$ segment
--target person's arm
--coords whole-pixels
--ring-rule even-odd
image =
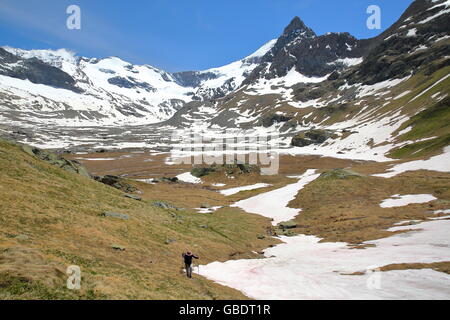
[[[199,259],[199,257],[195,255],[192,256],[196,259]]]

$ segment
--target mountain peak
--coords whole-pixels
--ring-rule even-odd
[[[298,16],[295,16],[290,23],[284,30],[283,34],[285,35],[289,35],[293,33],[297,34],[306,33],[305,35],[309,36],[313,36],[315,35],[314,31],[307,26],[306,25]]]

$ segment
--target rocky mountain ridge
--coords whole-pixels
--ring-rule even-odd
[[[450,0],[415,0],[393,26],[375,38],[359,40],[347,33],[329,33],[318,36],[297,17],[287,26],[279,38],[270,41],[252,55],[223,67],[200,71],[191,71],[171,74],[149,66],[134,66],[118,58],[94,59],[78,58],[68,52],[28,51],[6,48],[20,59],[38,59],[66,73],[75,80],[74,87],[85,93],[79,94],[72,90],[55,91],[54,87],[26,84],[21,80],[3,75],[0,85],[1,117],[7,127],[0,132],[23,131],[26,126],[40,130],[28,130],[25,135],[17,137],[25,142],[34,142],[42,146],[54,146],[48,142],[64,132],[65,141],[58,143],[63,146],[94,144],[104,147],[117,147],[161,144],[171,130],[199,131],[214,132],[230,128],[251,129],[263,135],[273,131],[282,135],[281,144],[288,147],[293,136],[317,129],[332,132],[332,140],[302,148],[304,152],[364,157],[384,159],[387,152],[405,145],[401,130],[408,120],[428,107],[444,102],[449,93]],[[447,134],[446,129],[434,136],[431,131],[417,139],[442,138]],[[101,127],[95,134],[85,126]],[[77,134],[72,136],[62,126]],[[3,71],[8,63],[2,63]]]

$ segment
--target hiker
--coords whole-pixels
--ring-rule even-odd
[[[192,258],[199,259],[199,257],[195,255],[190,251],[186,251],[186,252],[182,254],[182,256],[184,259],[185,266],[187,275],[188,278],[192,278]]]

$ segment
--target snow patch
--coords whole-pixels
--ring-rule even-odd
[[[258,189],[263,188],[270,186],[271,186],[271,184],[261,183],[257,183],[257,184],[239,187],[222,190],[220,190],[220,193],[226,196],[232,195],[238,193],[242,191],[246,191]]]
[[[384,200],[380,203],[380,207],[384,208],[388,208],[406,206],[410,204],[415,204],[426,203],[438,199],[433,196],[428,194],[412,194],[410,195],[394,195],[389,198]]]

